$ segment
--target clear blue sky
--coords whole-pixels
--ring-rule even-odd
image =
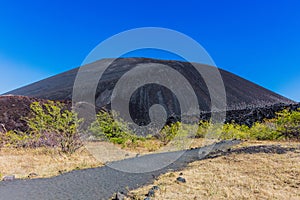
[[[18,87],[67,70],[79,66],[85,57],[98,43],[115,34],[133,28],[151,26],[170,28],[186,34],[198,41],[212,56],[218,67],[225,69],[272,90],[300,102],[300,1],[296,0],[281,1],[259,0],[245,1],[241,0],[185,1],[116,1],[112,0],[106,1],[60,1],[56,0],[46,1],[5,1],[0,0],[0,94]],[[172,58],[165,54],[149,52],[137,53],[137,56],[148,56],[162,58]]]

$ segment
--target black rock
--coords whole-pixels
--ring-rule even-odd
[[[152,189],[150,189],[147,195],[147,197],[154,197],[155,195],[155,191]]]
[[[178,177],[176,180],[179,182],[186,183],[186,179],[182,177]]]
[[[28,175],[28,179],[29,178],[37,177],[39,175],[36,173],[31,173]]]
[[[156,191],[160,189],[159,186],[153,186],[151,190],[152,190]]]

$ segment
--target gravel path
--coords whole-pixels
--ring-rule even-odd
[[[189,163],[204,158],[208,150],[212,150],[212,152],[219,150],[226,150],[232,146],[240,143],[242,141],[236,140],[232,140],[228,141],[223,141],[210,146],[192,150],[157,154],[153,154],[119,161],[110,163],[106,166],[98,168],[74,171],[56,177],[43,179],[20,180],[0,182],[0,200],[44,200],[77,199],[84,200],[109,199],[116,191],[124,192],[137,188],[150,183],[158,176],[171,170],[179,170],[185,167]],[[149,163],[156,163],[160,160],[172,159],[175,156],[182,155],[182,156],[173,163],[159,170],[143,173],[129,173],[121,171],[115,169],[119,167],[123,167],[123,169],[131,169],[138,166],[139,168],[148,167]]]

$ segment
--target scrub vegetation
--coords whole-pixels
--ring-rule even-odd
[[[68,110],[64,104],[58,102],[48,101],[48,103],[43,103],[35,102],[30,105],[31,110],[30,117],[23,119],[27,122],[29,129],[24,132],[12,130],[0,133],[0,147],[27,148],[35,148],[39,147],[59,149],[61,152],[71,154],[83,146],[78,130],[78,126],[82,123],[82,119],[79,119],[76,114]],[[300,141],[300,110],[292,111],[287,109],[277,113],[276,118],[254,123],[252,127],[235,123],[220,124],[216,124],[206,121],[200,121],[195,137],[197,138],[232,139],[261,140],[291,140]],[[151,146],[153,151],[160,147],[166,145],[176,137],[186,136],[188,134],[188,129],[193,129],[192,125],[185,124],[178,122],[166,126],[161,130],[143,137],[135,134],[129,129],[127,124],[120,120],[115,120],[112,113],[101,111],[97,115],[96,121],[91,124],[89,131],[96,139],[108,141],[122,146],[122,148],[135,148],[141,146]],[[153,148],[153,143],[157,145]]]
[[[72,154],[82,146],[79,135],[77,129],[82,120],[78,119],[77,115],[70,111],[66,109],[64,104],[58,102],[48,101],[48,103],[44,104],[37,102],[32,103],[30,107],[31,110],[30,117],[24,118],[28,126],[28,130],[24,132],[13,130],[1,133],[1,145],[6,147],[23,148],[35,148],[39,147],[56,148],[60,149],[61,152],[66,153]]]
[[[208,121],[200,121],[198,129],[195,136],[197,138],[204,138],[223,139],[221,140],[230,139],[261,140],[291,140],[300,141],[300,110],[292,111],[286,109],[276,114],[276,118],[272,119],[267,119],[262,122],[256,122],[250,127],[245,125],[241,125],[233,122],[225,124],[214,124]],[[129,131],[126,127],[124,122],[118,122],[114,120],[111,114],[101,111],[97,116],[97,121],[93,123],[90,129],[94,136],[100,138],[105,138],[114,143],[121,144],[134,144],[139,141],[143,141],[151,139],[155,139],[160,141],[164,145],[168,144],[172,140],[179,135],[185,135],[189,133],[184,133],[188,128],[193,129],[192,125],[177,122],[170,125],[166,125],[162,130],[146,137],[140,137]]]

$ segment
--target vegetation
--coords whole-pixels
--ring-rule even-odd
[[[155,131],[151,134],[149,134],[145,137],[139,136],[131,132],[128,126],[125,122],[120,119],[116,113],[109,113],[104,111],[100,111],[97,115],[96,121],[92,123],[89,130],[96,138],[104,140],[108,140],[116,144],[120,144],[124,147],[136,147],[141,146],[145,147],[150,150],[156,150],[158,142],[154,142],[154,140],[158,140],[161,145],[165,145],[175,138],[180,139],[187,134],[188,130],[190,127],[183,124],[179,122],[174,123],[170,125],[166,125],[161,131]]]
[[[77,131],[78,125],[83,121],[80,119],[78,119],[77,115],[71,111],[64,109],[65,105],[59,102],[55,103],[52,101],[48,101],[48,103],[43,105],[37,102],[36,102],[31,105],[32,117],[26,119],[27,122],[30,129],[30,134],[35,136],[31,138],[37,139],[37,145],[40,146],[41,145],[53,147],[60,146],[61,151],[65,153],[73,153],[82,146],[79,133]]]
[[[276,118],[254,123],[252,127],[249,127],[245,125],[240,125],[235,123],[219,124],[215,124],[205,121],[200,121],[196,134],[196,138],[202,138],[235,139],[260,140],[299,140],[300,110],[294,111],[285,110],[278,113]],[[182,141],[187,136],[192,136],[188,133],[195,128],[190,125],[177,122],[170,125],[166,125],[162,130],[157,133],[147,136],[146,138],[138,136],[129,131],[128,127],[121,120],[117,121],[113,119],[112,114],[102,111],[97,114],[97,120],[91,125],[90,131],[98,138],[103,138],[117,144],[120,144],[124,147],[136,147],[145,144],[144,146],[149,145],[149,140],[157,140],[161,142],[161,145],[167,145],[171,140]]]
[[[16,147],[28,147],[32,148],[39,147],[43,147],[60,148],[61,151],[65,153],[73,153],[82,146],[77,128],[82,120],[78,119],[76,114],[66,109],[64,104],[58,102],[48,101],[48,103],[44,104],[37,102],[32,103],[30,107],[31,109],[30,117],[23,119],[27,122],[29,129],[27,132],[15,131],[9,131],[1,134],[1,144],[5,146]]]
[[[293,111],[285,110],[277,114],[278,116],[276,120],[275,121],[278,133],[279,133],[281,137],[283,137],[287,139],[300,139],[300,109],[297,110],[299,111]]]
[[[64,104],[57,102],[49,101],[45,105],[38,102],[31,103],[31,112],[30,117],[23,119],[28,123],[29,130],[25,132],[15,131],[7,131],[0,134],[0,147],[28,147],[33,148],[38,147],[59,148],[61,152],[68,153],[73,153],[82,146],[79,133],[77,131],[78,126],[82,121],[76,114],[68,110]],[[234,139],[267,140],[300,140],[300,110],[294,111],[284,110],[276,114],[276,118],[254,123],[252,127],[233,123],[221,124],[215,124],[205,121],[200,121],[196,133],[196,138],[205,138]],[[112,118],[117,114],[101,111],[97,115],[96,121],[91,124],[89,131],[97,138],[109,141],[113,143],[122,145],[122,147],[135,147],[143,145],[149,147],[149,149],[154,150],[168,143],[173,140],[184,142],[184,138],[191,136],[189,133],[194,132],[195,128],[190,125],[177,122],[166,126],[160,131],[146,137],[138,136],[131,131],[126,123],[118,118]],[[156,144],[154,148],[153,144]]]
[[[103,111],[101,111],[97,114],[96,119],[96,121],[92,123],[89,130],[90,130],[92,134],[98,138],[102,139],[107,140],[116,144],[120,144],[124,146],[122,147],[129,146],[135,146],[139,140],[145,140],[145,138],[137,136],[130,131],[127,125],[123,121],[119,119],[119,120],[114,119],[112,115],[117,116],[117,114],[115,113],[111,113]]]
[[[257,122],[251,127],[234,123],[218,124],[213,124],[207,121],[200,121],[199,126],[197,130],[196,137],[201,138],[207,137],[223,139],[239,139],[262,140],[300,140],[300,109],[296,111],[284,110],[277,113],[277,117],[273,119],[267,119],[262,122]],[[133,142],[143,139],[131,133],[125,128],[124,123],[115,121],[110,114],[102,111],[97,116],[97,122],[93,123],[91,130],[96,137],[104,136],[114,143],[123,144],[130,139]],[[175,138],[182,136],[187,135],[187,129],[192,129],[192,125],[190,125],[177,122],[170,125],[166,125],[160,132],[152,136],[151,135],[144,139],[152,139],[154,138],[160,140],[165,145]],[[122,129],[119,124],[124,124]]]
[[[14,175],[18,178],[42,178],[55,176],[63,173],[79,169],[98,167],[103,165],[102,163],[91,155],[89,151],[84,148],[82,148],[71,155],[67,154],[61,153],[59,148],[38,147],[36,148],[3,148],[0,152],[0,183],[2,179],[1,174],[4,176],[10,175]],[[32,176],[29,174],[37,174]]]
[[[155,137],[157,138],[161,141],[166,145],[167,144],[177,136],[180,128],[181,124],[180,122],[175,122],[177,123],[174,123],[170,125],[166,125]]]
[[[207,136],[209,134],[215,138],[224,139],[242,139],[265,140],[300,140],[300,110],[294,111],[286,110],[277,113],[277,117],[273,119],[264,120],[263,122],[255,122],[251,128],[245,125],[241,125],[234,123],[228,123],[223,125],[219,124],[212,124],[209,122],[200,122],[199,128],[196,137],[202,138]]]

